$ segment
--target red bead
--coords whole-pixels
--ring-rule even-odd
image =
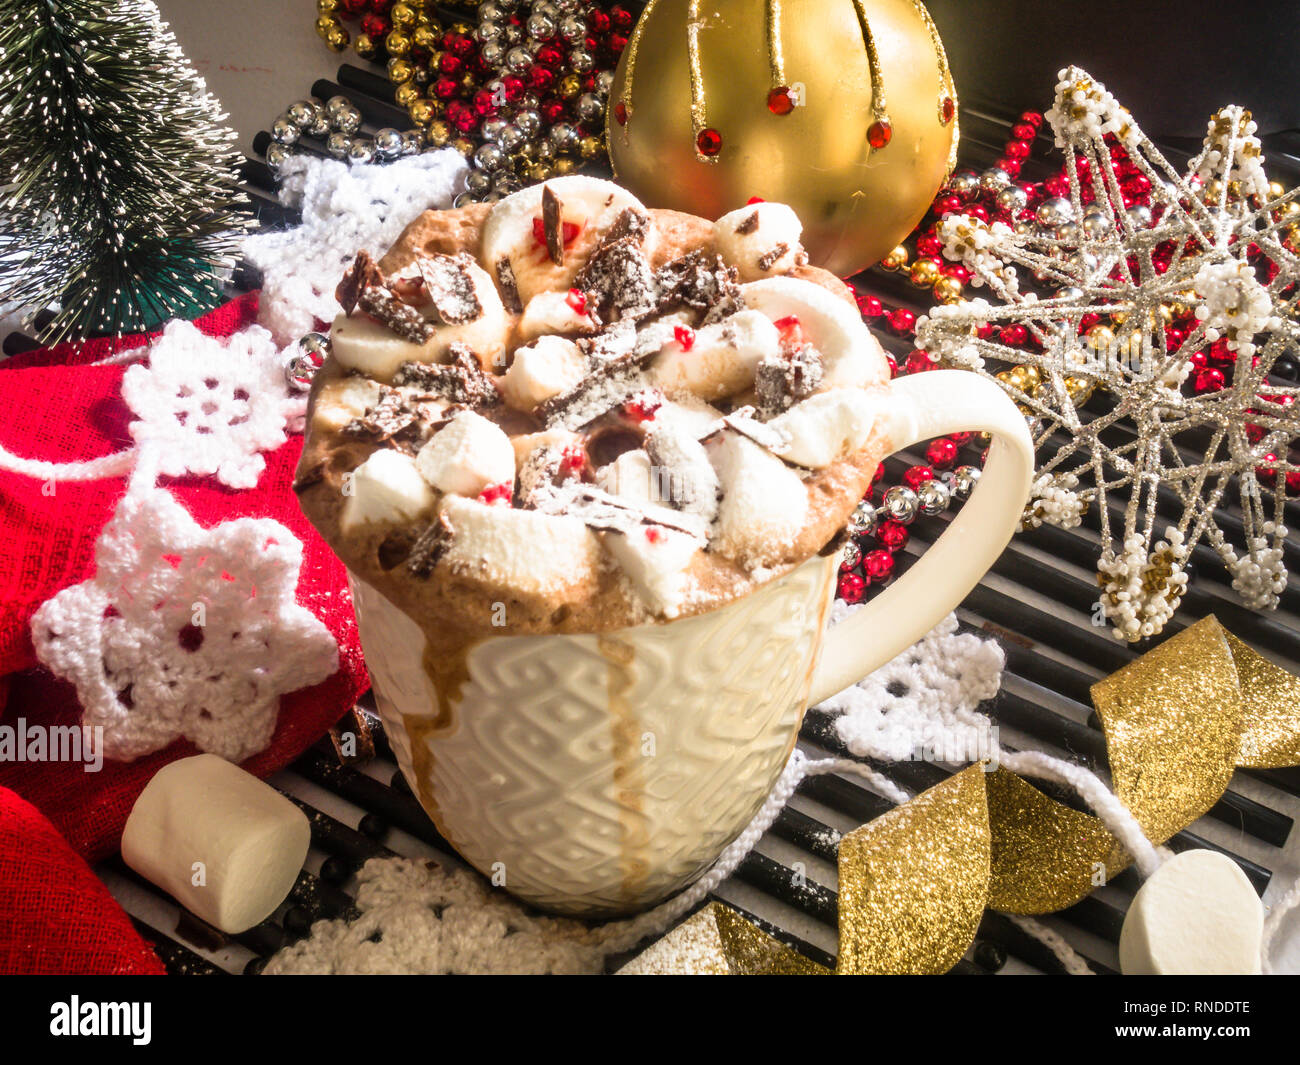
[[[391,8],[394,0],[368,0],[369,9],[377,14],[387,14]]]
[[[856,604],[864,598],[866,582],[862,576],[854,572],[840,573],[837,589],[838,597],[847,603]]]
[[[542,100],[539,105],[539,109],[546,121],[553,124],[562,120],[565,113],[565,106],[563,102],[553,97],[549,97]]]
[[[1019,323],[1011,323],[1001,328],[999,336],[1003,343],[1017,347],[1022,346],[1029,340],[1029,333],[1027,327]]]
[[[955,194],[942,195],[934,201],[933,208],[934,213],[942,218],[945,214],[960,212],[965,204],[962,198]]]
[[[1236,363],[1236,354],[1228,348],[1226,340],[1222,339],[1213,342],[1204,349],[1209,361],[1222,365]]]
[[[900,307],[888,312],[885,317],[891,329],[899,334],[905,334],[915,330],[916,314],[909,309]]]
[[[1276,469],[1263,466],[1256,466],[1255,472],[1258,479],[1264,483],[1272,485],[1276,480]],[[1275,464],[1278,460],[1277,455],[1271,452],[1264,455],[1262,461],[1265,463]]]
[[[892,127],[888,120],[881,119],[870,124],[867,133],[867,139],[870,146],[873,150],[882,149],[888,145],[892,138]]]
[[[515,102],[526,92],[526,84],[523,78],[517,75],[509,74],[501,78],[503,91],[508,102]]]
[[[971,278],[971,271],[964,265],[960,263],[946,263],[942,268],[942,272],[945,276],[953,278],[964,284],[968,283]]]
[[[992,338],[994,333],[994,328],[991,322],[984,322],[976,327],[976,337],[983,340],[988,340]]]
[[[1101,319],[1100,315],[1095,312],[1087,312],[1081,316],[1079,323],[1079,331],[1081,335],[1089,330],[1100,323]]]
[[[948,469],[955,463],[958,453],[958,446],[951,439],[939,438],[930,443],[926,451],[926,456],[931,465],[940,469]]]
[[[1173,351],[1179,349],[1185,341],[1187,333],[1183,329],[1173,326],[1169,326],[1164,329],[1166,351]]]
[[[1002,158],[996,162],[996,167],[1004,172],[1010,177],[1014,178],[1018,176],[1022,169],[1022,161],[1018,159],[1006,158]]]
[[[458,82],[453,78],[442,77],[435,80],[433,88],[434,94],[438,99],[447,100],[453,99],[457,94],[459,90]]]
[[[877,296],[859,292],[856,296],[856,301],[861,314],[865,318],[873,318],[881,316],[883,312],[883,305]]]
[[[550,89],[556,80],[555,72],[547,67],[535,63],[527,70],[527,83],[534,91],[544,92]]]
[[[630,29],[634,22],[634,18],[629,10],[620,6],[615,6],[610,11],[610,17],[614,27],[624,30]]]
[[[1013,126],[1011,130],[1011,135],[1013,139],[1024,141],[1031,141],[1037,136],[1037,129],[1033,126],[1027,123],[1022,122]]]
[[[937,363],[925,350],[916,349],[909,354],[905,362],[905,369],[908,374],[912,374],[926,372],[937,368]]]
[[[1264,436],[1266,431],[1262,426],[1252,423],[1246,423],[1245,427],[1246,435],[1251,443],[1258,443]]]
[[[449,52],[445,52],[439,60],[438,67],[441,73],[451,76],[457,75],[462,71],[464,64],[462,59]]]
[[[767,96],[767,108],[773,114],[779,116],[789,115],[794,107],[794,100],[788,87],[783,86],[770,90]]]
[[[971,432],[955,432],[949,434],[949,439],[959,447],[965,446],[975,435]]]
[[[1009,141],[1004,148],[1004,154],[1007,159],[1017,161],[1022,161],[1030,155],[1031,149],[1029,143],[1022,141]]]
[[[1198,350],[1191,354],[1188,361],[1192,364],[1193,370],[1202,371],[1206,369],[1208,361],[1207,355],[1204,350]]]
[[[941,120],[944,126],[950,124],[955,116],[956,110],[955,102],[951,96],[945,96],[942,101],[940,106]]]
[[[898,368],[897,363],[893,355],[886,352],[885,356],[889,370],[890,378],[892,379],[898,376]]]
[[[676,324],[673,330],[674,339],[683,351],[691,351],[695,342],[695,331],[689,326],[682,324]]]
[[[497,109],[494,93],[486,89],[481,89],[473,96],[473,105],[476,112],[481,115],[485,116],[494,115]]]
[[[879,543],[890,551],[895,552],[905,547],[909,539],[909,535],[905,526],[895,520],[884,520],[878,524],[875,536]]]
[[[1225,385],[1225,379],[1222,371],[1215,368],[1209,368],[1199,372],[1195,379],[1194,388],[1197,393],[1216,392],[1222,390]]]
[[[923,483],[934,479],[934,472],[929,466],[915,465],[904,471],[903,482],[915,492]]]
[[[1292,470],[1286,474],[1285,481],[1288,491],[1293,494],[1300,494],[1300,471]]]
[[[919,257],[933,258],[942,254],[943,242],[931,232],[918,237],[916,241],[916,252]]]
[[[474,39],[467,35],[461,34],[454,34],[449,45],[446,47],[455,55],[462,58],[468,58],[475,50],[476,45]]]
[[[367,5],[366,0],[342,0],[342,6],[345,13],[351,16],[355,16],[365,12]]]
[[[882,582],[886,580],[892,575],[895,565],[894,555],[886,549],[876,549],[863,556],[862,563],[864,573],[874,582]]]
[[[1034,111],[1025,111],[1020,116],[1020,121],[1028,124],[1034,127],[1035,129],[1040,128],[1044,119],[1042,114]]]
[[[621,100],[616,103],[614,110],[614,116],[617,123],[621,126],[626,126],[628,115],[628,110],[625,102]]]
[[[872,484],[873,486],[883,479],[885,472],[885,468],[883,464],[878,464],[875,468],[872,475]],[[863,498],[869,498],[870,492],[868,496]]]
[[[385,36],[391,27],[389,20],[381,14],[367,14],[361,19],[360,26],[363,33],[372,38],[381,38]]]
[[[700,131],[696,140],[697,151],[702,155],[708,157],[713,157],[719,154],[722,146],[722,139],[720,133],[714,128],[705,128]]]
[[[587,21],[590,29],[598,33],[606,33],[610,29],[611,21],[609,15],[605,12],[598,9],[590,12],[587,16]]]
[[[562,50],[553,45],[545,45],[537,51],[535,58],[537,62],[551,68],[557,68],[563,65],[566,59]]]
[[[966,208],[966,213],[972,217],[986,223],[990,220],[987,209],[982,204],[972,204]]]
[[[607,40],[607,45],[610,51],[615,54],[619,54],[625,49],[628,42],[627,37],[619,34],[610,34]]]

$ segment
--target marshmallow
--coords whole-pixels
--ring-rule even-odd
[[[530,411],[545,400],[570,389],[584,378],[586,371],[586,360],[573,342],[558,336],[549,335],[540,337],[532,343],[515,351],[513,361],[501,381],[501,388],[507,402],[516,409]]]
[[[651,461],[645,450],[637,449],[622,453],[611,462],[596,471],[595,480],[598,487],[618,497],[644,503],[658,502],[660,497],[658,486],[654,481]]]
[[[722,492],[711,548],[749,568],[764,565],[783,554],[804,525],[808,509],[807,490],[797,474],[778,458],[745,437],[728,430],[711,439],[706,448],[718,476]]]
[[[472,410],[465,410],[456,415],[421,448],[415,459],[416,468],[428,483],[445,493],[474,497],[491,485],[508,484],[513,487],[515,471],[515,452],[509,437],[495,424]]]
[[[690,347],[685,349],[675,337],[665,343],[651,370],[651,379],[670,395],[687,393],[708,400],[730,396],[752,385],[757,364],[766,356],[775,356],[779,349],[779,334],[769,316],[754,310],[745,310],[716,323],[695,330]]]
[[[1220,853],[1196,848],[1177,855],[1160,866],[1138,890],[1123,923],[1119,945],[1119,961],[1124,975],[1217,975],[1258,974],[1261,969],[1263,910],[1260,900],[1238,864]]]
[[[685,571],[701,545],[697,539],[689,534],[652,525],[635,528],[627,534],[615,532],[606,533],[602,539],[603,545],[628,578],[638,595],[655,614],[673,618],[678,613],[686,591]]]
[[[363,524],[375,522],[394,523],[409,522],[433,507],[437,497],[417,468],[415,458],[393,449],[383,448],[374,452],[352,472],[344,487],[344,503],[341,518],[342,528],[346,531]]]
[[[314,423],[323,430],[330,431],[338,430],[355,418],[363,417],[365,412],[379,401],[381,393],[379,384],[371,378],[363,376],[350,376],[326,386],[317,400],[314,411]]]
[[[379,380],[389,381],[403,362],[434,362],[431,344],[417,344],[401,339],[387,327],[362,314],[350,316],[340,314],[334,321],[330,331],[331,352],[340,365],[348,369],[354,369]]]
[[[882,398],[879,394],[856,389],[837,389],[807,397],[765,424],[787,441],[773,451],[788,462],[811,469],[820,469],[858,450],[867,440],[881,415]]]
[[[715,224],[715,247],[724,260],[736,267],[742,282],[752,281],[775,274],[783,274],[794,268],[800,260],[802,226],[795,212],[788,205],[772,202],[760,202],[737,209],[720,217]]]
[[[202,754],[169,763],[154,775],[135,802],[122,834],[121,849],[124,862],[203,920],[229,934],[240,933],[268,918],[291,891],[308,852],[311,831],[305,814],[289,800],[244,770],[214,755]]]
[[[556,426],[536,433],[519,435],[511,438],[517,469],[522,469],[527,457],[539,447],[556,447],[562,450],[571,447],[583,447],[584,438],[578,433],[560,426]]]
[[[577,312],[567,291],[549,291],[539,293],[528,302],[519,321],[519,335],[526,341],[541,336],[559,334],[591,334],[597,331],[597,324],[590,314]]]

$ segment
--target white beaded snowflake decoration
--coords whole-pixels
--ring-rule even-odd
[[[1025,511],[1025,526],[1076,526],[1096,506],[1102,546],[1097,568],[1101,607],[1116,636],[1133,642],[1161,631],[1185,592],[1189,554],[1203,541],[1221,557],[1242,600],[1254,609],[1274,608],[1288,579],[1282,559],[1287,491],[1300,489],[1300,407],[1295,386],[1276,383],[1268,377],[1281,357],[1294,360],[1300,331],[1295,314],[1300,291],[1300,189],[1283,194],[1265,178],[1260,141],[1249,112],[1232,105],[1212,116],[1202,150],[1180,174],[1109,93],[1083,70],[1062,70],[1049,122],[1064,153],[1070,196],[1045,200],[1013,226],[953,214],[938,223],[946,257],[963,262],[1001,303],[979,299],[936,307],[917,323],[916,344],[941,360],[995,377],[1022,408],[1034,434],[1041,469]],[[1241,534],[1233,544],[1215,514],[1220,507],[1240,512]],[[1151,205],[1133,203],[1120,182],[1145,179]],[[1006,343],[1001,327],[1020,325],[1028,332],[1024,345]]]

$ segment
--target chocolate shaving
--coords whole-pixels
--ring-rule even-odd
[[[428,405],[412,401],[395,388],[381,385],[381,396],[375,405],[368,408],[362,417],[353,419],[342,428],[342,435],[392,446],[399,451],[414,454],[433,433],[441,415],[431,410]]]
[[[417,310],[403,302],[387,288],[372,286],[363,290],[358,300],[359,309],[376,318],[403,339],[416,344],[424,344],[434,335],[436,325]]]
[[[723,300],[739,299],[738,275],[735,268],[727,265],[718,255],[707,256],[699,249],[664,265],[655,273],[656,311],[666,312],[682,305],[701,311],[708,311]]]
[[[384,276],[369,254],[365,250],[358,252],[351,267],[347,270],[335,291],[335,296],[347,316],[352,314],[362,293],[367,289],[373,287],[382,288],[385,284]]]
[[[578,337],[577,346],[593,365],[631,354],[636,346],[637,334],[634,323],[629,319],[624,319],[612,324],[600,333],[587,337]]]
[[[554,494],[558,486],[568,481],[578,479],[578,472],[567,465],[564,448],[552,445],[545,445],[530,451],[520,468],[518,478],[518,501],[521,506],[530,509],[542,509]]]
[[[437,563],[446,552],[450,544],[454,531],[445,514],[439,514],[438,518],[417,537],[407,558],[406,565],[408,572],[413,576],[420,579],[427,579],[432,573]]]
[[[646,386],[640,370],[659,352],[658,346],[650,346],[643,351],[638,349],[596,363],[584,379],[568,390],[544,401],[533,412],[543,419],[547,427],[559,425],[572,429],[581,427],[625,400],[629,396]]]
[[[724,415],[722,419],[724,425],[769,451],[779,454],[788,447],[789,441],[784,433],[774,427],[761,422],[755,416],[757,411],[751,406],[744,406]]]
[[[697,521],[691,521],[687,515],[652,504],[648,507],[636,501],[612,495],[595,486],[580,482],[562,486],[548,496],[540,509],[544,513],[562,514],[577,517],[594,530],[628,533],[642,526],[657,525],[699,537],[703,536],[703,526]]]
[[[823,360],[821,354],[810,344],[805,343],[794,349],[766,357],[758,363],[755,375],[755,390],[759,400],[759,410],[768,418],[779,413],[812,393],[821,381],[823,374]]]
[[[575,287],[585,293],[589,307],[595,306],[602,320],[607,321],[615,317],[638,317],[649,313],[656,307],[654,277],[637,238],[628,236],[603,244],[596,250],[575,279]]]
[[[747,235],[756,231],[759,225],[759,215],[757,209],[739,222],[735,227],[735,233],[742,235]]]
[[[551,261],[557,266],[562,266],[564,259],[564,247],[561,212],[562,208],[561,202],[548,185],[544,185],[541,198],[544,234],[547,250]]]
[[[457,341],[449,345],[450,363],[437,364],[406,362],[399,367],[393,378],[394,386],[410,387],[439,396],[475,409],[498,405],[501,401],[501,396],[492,378],[482,368],[477,357],[464,342]]]
[[[516,278],[509,257],[504,257],[497,261],[496,268],[498,282],[505,308],[509,312],[515,314],[522,314],[523,307],[519,292]]]
[[[602,244],[608,244],[629,238],[633,239],[642,246],[650,230],[651,220],[649,215],[632,207],[623,209],[617,216],[602,239]]]
[[[416,264],[429,296],[442,322],[451,325],[464,325],[482,316],[482,307],[475,290],[475,284],[468,267],[473,261],[465,252],[457,256],[437,255],[418,258]]]
[[[786,242],[779,242],[762,255],[757,261],[757,267],[760,271],[767,272],[790,250]]]

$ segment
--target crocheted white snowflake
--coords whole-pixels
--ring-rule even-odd
[[[40,607],[31,621],[36,655],[49,670],[75,684],[87,726],[103,726],[105,755],[127,762],[184,737],[203,749],[238,763],[266,747],[274,731],[280,694],[321,682],[338,668],[337,646],[326,626],[293,599],[302,556],[301,544],[278,521],[245,518],[202,529],[170,494],[153,487],[129,490],[96,543],[96,576],[62,591]]]
[[[995,641],[957,633],[957,618],[951,614],[927,636],[858,683],[820,704],[821,709],[838,713],[835,730],[854,755],[892,761],[926,759],[949,762],[964,762],[997,755],[996,735],[987,716],[975,710],[980,702],[997,694],[1006,657]],[[837,601],[832,609],[831,624],[835,624],[859,608]]]
[[[281,167],[281,201],[302,211],[302,225],[285,231],[270,231],[249,237],[244,244],[245,257],[263,273],[259,319],[285,346],[318,327],[317,322],[330,323],[341,310],[333,295],[341,275],[359,250],[367,250],[377,258],[395,241],[405,227],[425,210],[449,208],[455,195],[463,189],[468,166],[458,152],[450,149],[403,158],[382,167],[350,166],[342,162],[299,155],[288,159]]]
[[[285,442],[287,426],[300,420],[305,410],[305,397],[287,386],[283,358],[269,331],[254,325],[222,340],[206,336],[189,322],[172,321],[148,349],[148,364],[128,368],[122,382],[122,397],[138,418],[129,428],[141,449],[147,449],[159,472],[168,476],[213,475],[231,488],[254,488],[266,464],[260,452],[274,450]]]

